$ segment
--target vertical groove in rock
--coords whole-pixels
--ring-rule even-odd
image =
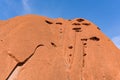
[[[83,40],[82,43],[83,46],[82,47],[83,51],[82,56],[82,65],[81,69],[82,67],[81,72],[81,80],[83,80],[83,76],[85,75],[83,75],[85,64],[85,56],[87,55],[85,51],[85,49],[87,46],[85,45],[87,45],[86,41],[88,40],[86,39],[81,39]]]
[[[14,71],[15,71],[17,67],[22,66],[34,55],[38,47],[39,48],[41,46],[45,46],[43,44],[39,44],[39,46],[38,44],[34,50],[31,55],[22,62],[19,62],[14,68],[11,72],[6,79],[7,80],[14,80],[9,78],[13,75],[14,75]],[[17,59],[11,56],[13,58],[16,60]],[[16,77],[16,76],[15,75],[15,77]]]
[[[74,43],[73,47],[74,45],[73,52],[72,56],[70,56],[71,60],[71,66],[72,66],[74,58],[75,53],[76,41],[76,32],[75,34],[75,38]]]
[[[72,65],[74,60],[75,54],[76,40],[77,36],[76,38],[77,34],[77,33],[74,29],[74,28],[70,27],[67,25],[65,25],[69,28],[66,28],[64,37],[64,41],[66,45],[64,47],[64,53],[66,57],[65,58],[65,62],[67,67],[66,68],[67,72],[66,70],[67,74],[67,79],[70,80],[72,79],[71,72],[72,66],[74,65]],[[75,29],[76,29],[77,28],[75,28]],[[72,30],[72,31],[71,32],[71,30]],[[68,41],[68,39],[69,39],[69,40]]]

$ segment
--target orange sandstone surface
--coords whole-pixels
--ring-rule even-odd
[[[96,26],[96,25],[89,21],[81,18],[77,18],[72,20],[65,20],[61,18],[53,19],[48,18],[46,17],[34,15],[26,15],[24,16],[20,16],[4,21],[0,21],[0,80],[120,80],[120,50],[114,45],[112,41],[101,32],[99,27]]]

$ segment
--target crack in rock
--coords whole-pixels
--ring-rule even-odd
[[[14,71],[19,67],[24,65],[35,53],[38,47],[39,48],[41,46],[45,46],[42,44],[38,44],[40,45],[37,45],[32,54],[22,62],[20,62],[17,58],[11,54],[8,54],[9,56],[15,59],[15,61],[16,61],[19,62],[15,67],[13,69],[6,79],[7,80],[14,80],[9,78],[13,75],[14,75]],[[15,78],[15,80],[16,80],[16,79]]]
[[[17,62],[19,62],[19,60],[13,55],[9,53],[7,54]]]

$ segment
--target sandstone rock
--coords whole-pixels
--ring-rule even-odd
[[[109,38],[104,35],[96,25],[89,21],[81,18],[79,18],[72,20],[65,20],[61,18],[55,19],[51,19],[46,17],[34,15],[28,15],[24,16],[21,16],[10,19],[6,21],[0,21],[0,54],[0,80],[120,80],[120,53],[119,49],[115,46]]]

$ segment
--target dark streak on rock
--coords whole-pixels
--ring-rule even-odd
[[[81,28],[80,27],[78,28],[72,28],[72,30],[75,30],[77,32],[81,32]]]
[[[99,41],[100,39],[98,37],[94,36],[89,38],[91,39],[89,40]]]
[[[53,24],[53,23],[47,20],[44,21],[49,24]]]
[[[76,21],[81,22],[86,20],[80,18],[78,19],[76,19]]]
[[[79,23],[74,23],[71,25],[82,25]]]
[[[98,27],[97,28],[98,30],[102,30]]]
[[[87,41],[88,39],[87,38],[83,38],[83,39],[80,40],[82,41]]]
[[[82,25],[90,26],[89,25],[91,24],[89,23],[82,23]]]
[[[56,22],[56,24],[62,25],[62,23],[60,22]]]

